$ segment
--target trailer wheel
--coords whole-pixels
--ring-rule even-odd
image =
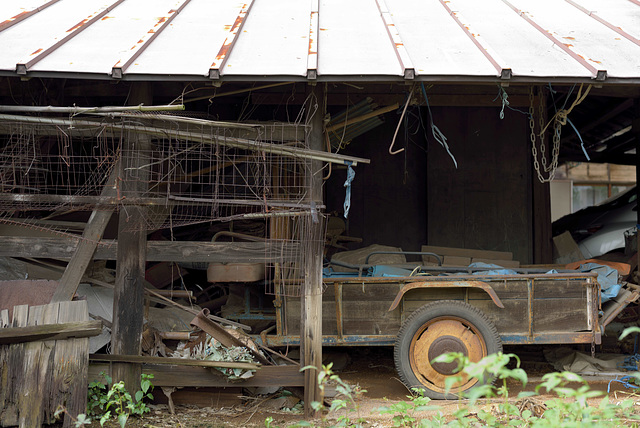
[[[410,388],[418,387],[423,389],[426,396],[433,399],[455,399],[460,393],[468,390],[477,384],[477,380],[464,377],[461,381],[453,385],[449,393],[445,394],[445,378],[456,375],[457,363],[430,363],[439,355],[450,352],[462,352],[474,363],[488,355],[502,351],[502,343],[495,326],[480,310],[466,303],[458,301],[440,301],[425,305],[412,313],[402,326],[395,343],[394,356],[396,368],[402,381]],[[484,379],[485,383],[490,383],[494,379]]]

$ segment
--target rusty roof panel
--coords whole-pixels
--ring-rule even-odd
[[[224,74],[233,74],[245,76],[264,75],[283,75],[306,76],[308,61],[310,17],[311,15],[311,1],[289,0],[278,0],[278,7],[274,7],[274,3],[261,0],[254,0],[253,6],[244,26],[223,70]]]
[[[606,70],[608,75],[612,77],[630,77],[640,75],[640,47],[622,37],[616,32],[567,3],[554,0],[539,0],[535,2],[520,0],[511,0],[513,5],[522,10],[526,10],[529,15],[535,16],[534,20],[548,32],[575,52],[594,68],[598,70]],[[635,17],[640,17],[640,7],[636,6]],[[615,24],[618,19],[609,20]],[[608,2],[600,3],[605,7]],[[550,13],[551,9],[555,13]]]
[[[486,76],[496,76],[496,70],[469,38],[439,1],[427,2],[416,2],[412,0],[387,0],[387,5],[414,65],[418,76],[439,75]]]
[[[211,65],[228,35],[231,27],[238,16],[238,12],[246,2],[237,0],[218,0],[214,2],[209,0],[192,0],[185,8],[137,59],[126,71],[130,74],[156,74],[160,70],[164,73],[174,75],[188,75],[207,76]]]
[[[177,9],[182,2],[178,0],[156,0],[152,2],[141,0],[126,0],[100,18],[98,22],[85,29],[82,34],[72,39],[57,49],[55,54],[47,57],[33,67],[33,71],[44,70],[42,71],[75,72],[81,70],[86,73],[103,74],[110,75],[115,64],[135,48],[142,35],[154,27],[158,22],[158,17],[164,17],[170,9]]]
[[[634,0],[420,0],[214,0],[125,0],[120,4],[115,0],[6,0],[0,4],[0,75],[15,76],[18,72],[40,76],[52,76],[70,72],[74,77],[140,79],[208,79],[211,72],[222,79],[276,80],[398,80],[414,77],[418,80],[500,81],[506,68],[512,78],[524,81],[556,77],[569,81],[588,82],[598,78],[640,83],[640,0]]]
[[[367,0],[351,0],[346,2],[341,0],[321,0],[319,16],[319,75],[380,75],[403,76],[403,70],[397,58],[395,50],[391,42],[382,16],[375,2]]]

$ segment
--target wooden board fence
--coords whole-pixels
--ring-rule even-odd
[[[12,343],[0,345],[0,426],[37,427],[54,421],[54,414],[59,405],[63,405],[73,417],[86,411],[87,380],[88,372],[88,336],[94,331],[99,331],[89,319],[86,301],[52,303],[41,306],[20,305],[13,308],[13,319],[9,321],[8,310],[3,310],[0,314],[0,332],[4,329],[14,329],[22,327],[31,331],[38,325],[46,330],[48,325],[87,322],[88,330],[64,339],[54,340],[54,335],[43,337],[49,340],[37,340],[26,342],[18,337]],[[72,426],[71,419],[67,416],[64,421],[64,427]]]

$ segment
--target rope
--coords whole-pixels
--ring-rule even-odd
[[[453,161],[455,167],[457,170],[457,162],[455,158],[450,151],[447,141],[446,137],[433,122],[433,119],[424,84],[421,84],[423,94],[426,102],[428,111],[431,130],[433,136],[447,152]]]
[[[575,99],[569,109],[561,109],[557,111],[540,133],[540,135],[544,134],[544,133],[551,124],[552,122],[557,121],[561,125],[566,125],[568,120],[568,116],[576,106],[583,102],[589,93],[593,85],[589,85],[587,89],[583,95],[582,91],[584,84],[581,84]]]

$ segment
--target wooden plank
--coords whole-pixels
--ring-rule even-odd
[[[449,255],[445,255],[443,258],[443,266],[468,266],[471,262],[471,258],[469,257],[455,256]]]
[[[51,302],[69,301],[72,299],[89,264],[93,258],[94,253],[110,219],[113,211],[112,207],[101,206],[95,209],[92,213],[83,231],[82,239],[78,242],[76,250],[73,255],[63,274],[58,287],[52,298]],[[118,162],[114,168],[101,193],[101,196],[108,197],[112,197],[116,196],[116,184],[118,177]]]
[[[24,427],[40,426],[43,422],[48,423],[53,420],[45,420],[45,414],[52,414],[53,410],[45,408],[47,403],[44,399],[46,395],[51,394],[47,380],[47,374],[50,367],[51,352],[55,345],[53,341],[27,343],[25,347],[25,356],[22,369],[24,373],[24,382],[20,387],[22,391],[22,396],[18,407],[19,417],[19,426]],[[41,306],[33,306],[29,308],[29,327],[44,325],[50,325],[57,322],[58,316],[58,303]]]
[[[257,370],[261,365],[244,362],[217,361],[175,358],[134,355],[95,354],[90,354],[90,361],[101,361],[120,362],[133,363],[156,364],[161,364],[179,366],[215,367],[226,368],[233,368],[253,370]]]
[[[547,331],[552,331],[575,332],[588,330],[587,317],[587,306],[585,297],[575,299],[552,299],[534,300],[533,306],[534,320],[533,324],[535,333],[541,333]]]
[[[299,253],[298,245],[285,242],[238,242],[232,243],[197,241],[147,241],[147,260],[157,262],[218,262],[222,263],[235,262],[251,263],[258,262],[288,262],[297,260]],[[67,260],[71,258],[78,248],[78,241],[70,238],[52,237],[16,237],[2,236],[3,244],[0,248],[0,256],[34,258],[50,258]],[[93,257],[94,260],[116,260],[117,249],[118,245],[116,240],[102,240],[97,248]]]
[[[275,366],[263,366],[258,369],[251,378],[241,381],[228,381],[226,377],[216,369],[203,367],[144,364],[141,372],[154,375],[153,383],[155,387],[227,387],[231,386],[254,387],[266,387],[270,386],[291,387],[304,385],[304,376],[299,370],[299,365]],[[109,373],[109,363],[91,363],[90,368],[90,380],[101,380],[100,372]]]
[[[425,245],[421,247],[421,252],[432,252],[442,256],[450,256],[474,258],[499,259],[500,260],[512,260],[514,255],[510,252],[496,251],[448,247]]]
[[[3,363],[2,384],[0,390],[0,404],[2,404],[2,408],[0,408],[0,425],[5,426],[14,426],[18,425],[18,408],[22,391],[21,386],[24,382],[23,362],[24,358],[24,344],[13,344],[9,346],[2,346],[6,349],[5,360]],[[24,327],[28,325],[28,314],[29,310],[27,305],[20,305],[13,308],[13,319],[11,325],[14,327]]]
[[[75,415],[85,412],[86,408],[88,377],[87,379],[89,348],[88,338],[74,338],[56,342],[55,354],[53,361],[53,369],[51,375],[51,392],[56,391],[52,395],[50,408],[55,409],[60,404],[65,406],[70,415]],[[60,303],[58,321],[62,323],[89,321],[87,301],[65,301]],[[73,427],[73,422],[67,413],[65,415],[63,427]]]
[[[6,344],[28,342],[47,340],[63,340],[68,338],[83,337],[88,337],[100,335],[102,327],[102,322],[93,320],[77,322],[54,324],[51,322],[43,322],[43,320],[39,320],[36,326],[36,322],[24,327],[19,327],[0,329],[0,344]],[[40,306],[35,306],[31,308],[40,308]]]

